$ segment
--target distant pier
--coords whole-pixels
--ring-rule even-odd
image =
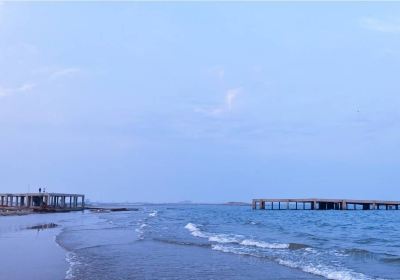
[[[400,201],[371,200],[364,200],[342,199],[321,199],[314,198],[310,199],[252,199],[252,209],[273,210],[399,210],[400,206]]]
[[[40,192],[38,193],[0,193],[0,208],[6,208],[11,210],[16,209],[29,209],[46,212],[47,211],[51,212],[62,211],[68,211],[83,210],[85,207],[85,196],[81,194],[55,193]]]

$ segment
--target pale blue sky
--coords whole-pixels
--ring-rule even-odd
[[[126,201],[171,201],[190,200],[204,202],[245,201],[255,197],[334,197],[400,199],[400,3],[111,3],[18,3],[0,2],[0,187],[3,192],[35,190],[38,186],[46,186],[48,191],[84,192],[93,200]]]

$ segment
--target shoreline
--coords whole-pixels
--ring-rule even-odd
[[[94,212],[115,212],[134,211],[138,211],[138,208],[118,207],[86,207],[82,209],[48,209],[46,208],[40,209],[20,208],[14,207],[0,207],[0,216],[21,216],[35,214],[49,214],[62,213],[81,212],[87,210]]]

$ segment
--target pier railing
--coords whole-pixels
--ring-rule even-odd
[[[304,199],[252,199],[252,209],[273,210],[399,210],[400,206],[400,201],[371,200],[364,200],[342,199],[327,199],[308,198]]]

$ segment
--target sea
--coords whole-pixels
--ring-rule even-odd
[[[393,210],[347,211],[273,210],[252,210],[250,206],[212,205],[192,205],[168,204],[164,205],[138,205],[136,211],[98,213],[89,211],[63,214],[57,214],[56,219],[46,215],[46,219],[56,221],[60,226],[57,230],[54,241],[64,252],[66,266],[62,278],[67,279],[335,279],[339,280],[366,279],[400,279],[400,211]]]

